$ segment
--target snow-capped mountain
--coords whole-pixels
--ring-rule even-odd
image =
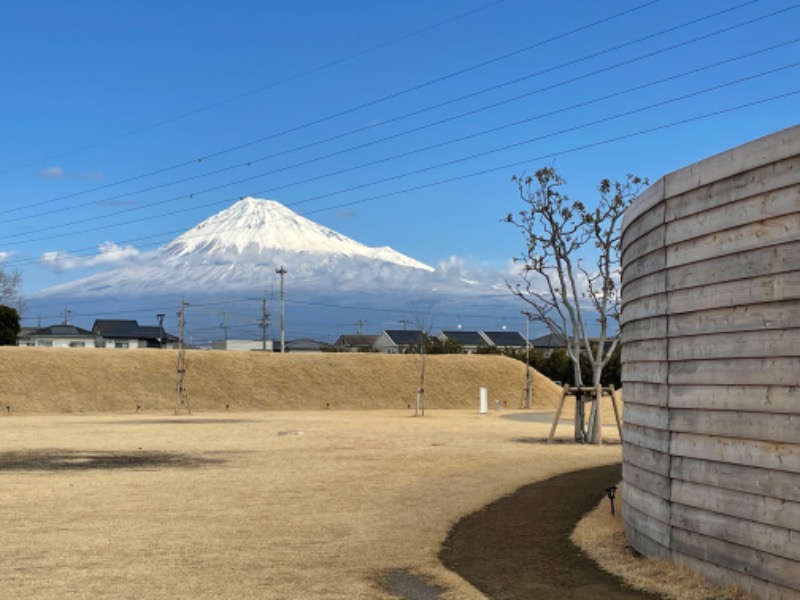
[[[331,229],[318,224],[298,214],[274,200],[265,200],[248,197],[204,221],[161,248],[166,255],[180,257],[189,255],[213,257],[267,255],[275,251],[362,257],[426,271],[435,271],[431,267],[386,247],[375,248],[366,246]]]
[[[152,321],[154,314],[178,307],[183,298],[195,307],[207,303],[221,311],[231,310],[250,318],[243,332],[253,328],[261,313],[261,297],[267,292],[270,310],[274,312],[279,278],[275,270],[282,266],[289,270],[285,280],[292,324],[306,328],[289,335],[337,335],[342,332],[342,324],[367,319],[408,319],[420,304],[444,306],[454,321],[469,311],[500,318],[500,310],[519,311],[500,307],[513,297],[498,286],[465,281],[460,274],[447,267],[436,269],[387,247],[369,247],[310,220],[275,201],[245,198],[207,219],[155,251],[129,257],[122,266],[33,293],[26,298],[31,314],[61,314],[65,306],[80,308],[78,315],[87,320],[78,324],[89,327],[98,315],[120,315]],[[192,323],[211,338],[219,334],[216,314],[194,313]]]

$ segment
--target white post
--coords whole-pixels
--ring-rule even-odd
[[[488,413],[488,389],[485,387],[480,387],[480,399],[479,410],[480,414],[484,414]]]

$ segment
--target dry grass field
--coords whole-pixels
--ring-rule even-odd
[[[545,436],[549,425],[502,419],[503,411],[480,415],[474,410],[432,410],[423,418],[411,418],[409,411],[328,411],[195,414],[185,418],[168,414],[12,415],[0,417],[2,485],[0,489],[0,544],[5,558],[0,565],[0,588],[6,598],[168,598],[383,598],[380,581],[385,571],[399,569],[422,575],[450,590],[445,597],[465,599],[481,597],[472,587],[439,564],[436,554],[454,521],[524,484],[572,469],[619,461],[620,445],[597,447],[529,442]]]
[[[382,583],[387,572],[407,571],[447,589],[444,598],[480,598],[481,594],[439,563],[437,552],[455,521],[526,484],[566,471],[620,461],[620,445],[596,447],[537,443],[549,433],[550,421],[528,422],[502,418],[516,413],[526,378],[523,364],[500,357],[429,356],[426,389],[428,411],[424,418],[411,417],[418,375],[419,357],[367,355],[264,355],[257,353],[191,352],[187,378],[194,415],[174,416],[175,353],[157,351],[45,350],[0,348],[0,378],[4,383],[0,402],[12,410],[0,412],[0,512],[4,525],[0,530],[4,559],[0,565],[0,597],[19,598],[174,598],[387,598]],[[534,373],[535,408],[553,409],[561,390]],[[477,415],[478,386],[488,386],[491,403],[500,399],[503,410]],[[557,435],[569,440],[572,431],[568,409]],[[605,406],[603,423],[613,425],[613,411]],[[606,427],[606,437],[616,438],[614,427]]]
[[[201,411],[220,411],[229,406],[232,411],[265,410],[330,409],[401,409],[414,403],[419,382],[419,356],[349,353],[301,354],[189,351],[186,381],[192,407]],[[109,411],[122,412],[135,411],[137,404],[144,411],[174,408],[176,377],[176,350],[49,349],[0,347],[0,408],[10,406],[13,413],[96,412]],[[426,358],[426,406],[430,408],[472,408],[478,404],[478,387],[487,387],[491,401],[518,408],[525,385],[525,366],[518,361],[499,356],[435,355]],[[561,393],[551,381],[532,371],[536,407],[551,408]]]

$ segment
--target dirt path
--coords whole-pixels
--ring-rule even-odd
[[[619,600],[655,600],[660,597],[630,589],[618,578],[601,570],[569,540],[570,534],[583,515],[592,510],[604,495],[604,488],[621,480],[621,464],[567,473],[523,487],[512,495],[501,499],[464,518],[451,530],[440,553],[442,563],[465,579],[487,596],[495,600],[571,600],[594,600],[608,598]]]

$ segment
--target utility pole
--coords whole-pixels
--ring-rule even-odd
[[[366,323],[362,320],[360,319],[354,324],[358,327],[357,331],[357,335],[362,335],[363,331],[363,327]]]
[[[191,414],[191,410],[185,382],[186,367],[187,367],[184,341],[185,309],[187,305],[182,298],[178,315],[179,319],[179,336],[177,366],[177,375],[176,396],[175,415],[179,415],[182,405],[186,408],[187,414]]]
[[[407,329],[407,325],[412,321],[410,321],[406,319],[402,319],[398,322],[402,324],[403,328],[403,330],[405,330]]]
[[[525,409],[532,409],[531,384],[530,359],[529,323],[533,315],[528,311],[521,311],[526,318],[526,335],[525,339],[526,343],[526,379],[525,402]]]
[[[68,310],[69,309],[65,306],[63,313],[64,314],[63,325],[65,325],[65,326],[69,324],[68,321],[69,315],[72,314],[72,311]]]
[[[266,304],[266,290],[262,298],[262,305],[261,318],[260,325],[262,329],[262,351],[266,351],[267,347],[267,333],[268,319],[271,314],[267,311]]]
[[[156,315],[159,323],[159,340],[160,348],[163,349],[164,347],[164,333],[163,322],[165,317],[165,313],[159,313]]]
[[[225,349],[228,349],[227,345],[228,339],[228,317],[227,312],[220,313],[223,318],[223,323],[222,321],[221,327],[223,328],[224,332]]]
[[[285,353],[285,341],[284,302],[285,298],[284,293],[284,277],[288,271],[282,266],[276,271],[280,276],[280,335],[281,353]]]

